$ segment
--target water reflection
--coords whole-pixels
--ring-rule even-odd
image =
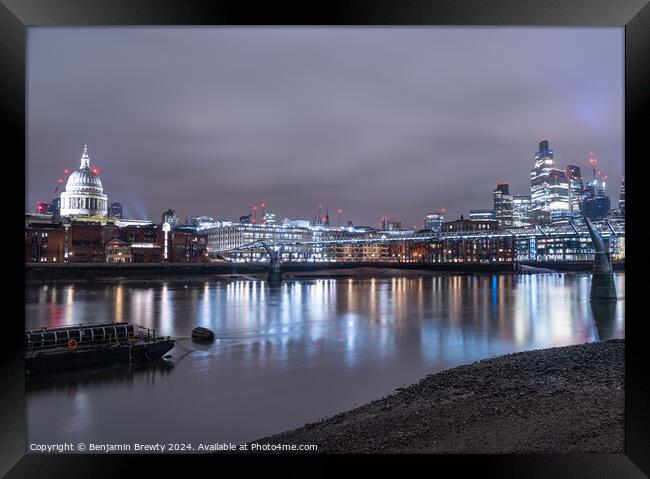
[[[112,321],[134,322],[180,339],[181,346],[196,350],[187,356],[180,348],[173,351],[175,368],[165,371],[152,369],[92,374],[80,371],[74,378],[60,378],[46,386],[33,383],[28,388],[29,436],[33,442],[100,439],[104,441],[144,440],[243,441],[291,428],[369,401],[432,372],[500,354],[619,337],[624,335],[624,274],[615,275],[619,301],[602,307],[589,303],[590,275],[576,274],[547,275],[472,275],[355,279],[316,279],[287,281],[278,287],[269,288],[265,281],[230,280],[199,283],[122,284],[110,285],[48,285],[26,288],[26,327]],[[192,327],[199,325],[215,331],[215,343],[201,346],[188,340]],[[136,428],[122,412],[124,403],[140,418]]]
[[[141,376],[149,383],[153,383],[157,377],[162,377],[169,374],[175,363],[162,359],[145,363],[141,363],[130,366],[119,366],[107,368],[70,372],[63,372],[44,376],[34,375],[26,378],[26,388],[27,392],[62,390],[69,397],[75,397],[80,388],[87,387],[125,386],[133,388],[134,378]]]

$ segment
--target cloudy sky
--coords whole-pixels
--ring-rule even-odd
[[[49,201],[65,168],[78,168],[83,144],[87,142],[92,165],[98,167],[109,201],[120,201],[129,217],[157,219],[165,208],[175,208],[182,216],[205,215],[232,220],[247,213],[251,204],[264,202],[282,218],[313,218],[320,202],[329,208],[331,222],[336,223],[336,209],[343,209],[343,219],[375,226],[383,215],[399,218],[406,225],[420,224],[425,213],[446,207],[448,220],[492,204],[492,190],[501,179],[510,183],[512,193],[531,193],[529,176],[538,142],[547,138],[555,152],[557,165],[578,164],[586,172],[589,153],[594,151],[609,178],[608,193],[616,198],[624,164],[624,30],[620,28],[56,28],[33,27],[28,30],[27,112],[28,116],[27,209],[32,212],[36,201]]]

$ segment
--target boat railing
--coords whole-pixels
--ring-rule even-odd
[[[99,339],[95,338],[90,339],[85,335],[82,340],[74,338],[51,341],[46,340],[26,341],[25,346],[26,353],[31,353],[37,351],[57,349],[75,349],[78,347],[95,346],[115,344],[115,345],[154,342],[162,337],[156,335],[156,330],[137,325],[134,325],[134,331],[129,331],[124,335],[115,335],[109,334]]]

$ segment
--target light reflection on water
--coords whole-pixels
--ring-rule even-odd
[[[187,356],[179,348],[172,351],[176,364],[171,370],[165,363],[80,373],[28,382],[28,442],[245,441],[289,429],[373,400],[436,371],[509,352],[596,341],[624,335],[624,274],[615,275],[619,302],[592,306],[589,300],[590,274],[554,274],[550,275],[480,275],[354,279],[321,279],[284,282],[279,288],[270,289],[263,281],[219,281],[200,283],[132,283],[97,285],[76,284],[27,287],[26,296],[26,327],[112,321],[131,322],[154,329],[160,334],[183,338],[179,344],[197,350]],[[191,328],[198,325],[212,329],[218,339],[211,345],[195,345],[188,338]]]

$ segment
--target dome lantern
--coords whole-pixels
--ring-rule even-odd
[[[89,158],[86,144],[84,144],[84,148],[81,159],[80,169],[90,169]]]

